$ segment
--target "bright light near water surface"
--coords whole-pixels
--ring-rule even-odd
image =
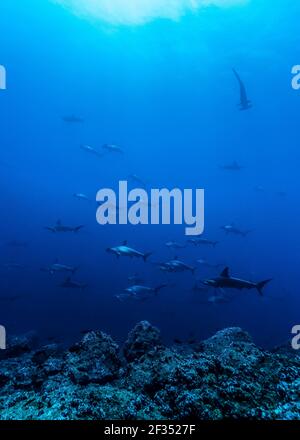
[[[173,20],[177,20],[187,12],[196,11],[203,7],[211,6],[224,7],[228,7],[247,3],[250,0],[52,0],[66,7],[76,14],[88,18],[97,19],[115,25],[140,25],[158,18],[164,18]]]

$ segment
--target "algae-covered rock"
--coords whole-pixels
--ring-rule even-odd
[[[133,361],[161,346],[162,345],[161,341],[160,332],[157,328],[153,327],[150,323],[146,321],[142,321],[129,333],[127,341],[126,341],[123,349],[125,358],[129,361]]]
[[[30,352],[37,346],[38,340],[37,336],[34,332],[30,332],[23,335],[16,336],[8,338],[7,345],[7,350],[0,350],[0,359],[4,359],[17,357]]]
[[[111,337],[101,332],[89,332],[77,343],[64,352],[54,344],[37,348],[25,341],[23,337],[17,338],[14,347],[20,347],[0,361],[0,419],[7,420],[17,419],[26,420],[86,420],[115,419],[138,420],[146,419],[195,420],[218,420],[226,418],[237,419],[300,419],[300,356],[291,354],[290,350],[263,351],[255,345],[248,334],[239,328],[224,329],[205,341],[193,344],[188,349],[162,346],[159,330],[146,321],[142,321],[130,332],[122,351]]]
[[[121,364],[118,353],[119,349],[118,345],[111,339],[111,337],[102,332],[90,332],[85,335],[80,343],[76,344],[70,348],[68,354],[67,352],[65,367],[68,375],[74,383],[83,384],[94,383],[103,384],[116,378]]]

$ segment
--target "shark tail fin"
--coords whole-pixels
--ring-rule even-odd
[[[191,267],[191,271],[194,276],[195,274],[196,269],[197,271],[197,267]]]
[[[147,252],[149,253],[145,253],[143,256],[144,263],[145,262],[147,262],[148,258],[154,253],[152,252]]]
[[[165,283],[163,284],[162,284],[158,286],[153,290],[155,290],[155,294],[157,295],[161,289],[165,288],[166,286],[167,288],[167,284]]]
[[[75,226],[74,231],[75,233],[79,232],[84,226],[85,225],[81,225],[76,227]]]
[[[256,287],[258,291],[258,292],[262,297],[263,295],[263,289],[271,280],[272,282],[272,279],[268,279],[266,280],[265,280],[261,282],[257,283]]]

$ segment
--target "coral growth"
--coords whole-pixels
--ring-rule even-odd
[[[207,340],[188,347],[167,347],[162,344],[159,330],[143,320],[130,333],[124,347],[120,348],[109,336],[101,332],[90,332],[83,337],[82,341],[63,351],[55,344],[37,348],[34,335],[27,335],[11,340],[7,351],[1,352],[0,369],[0,419],[88,419],[125,419],[129,420],[148,419],[178,419],[214,420],[226,418],[273,419],[300,419],[300,356],[290,350],[282,348],[269,352],[259,349],[252,341],[249,335],[238,328],[225,329]]]

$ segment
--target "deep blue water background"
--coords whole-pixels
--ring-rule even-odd
[[[67,342],[77,338],[81,329],[100,328],[122,341],[128,331],[138,320],[147,319],[160,328],[166,341],[193,333],[201,339],[226,326],[240,326],[249,331],[258,343],[269,346],[288,338],[291,327],[299,322],[299,158],[299,115],[300,93],[291,89],[291,67],[299,62],[299,24],[300,5],[291,0],[264,1],[252,0],[247,6],[225,9],[210,8],[184,17],[178,22],[158,20],[144,26],[115,28],[81,19],[45,0],[11,0],[0,4],[0,64],[6,65],[8,89],[0,94],[0,204],[1,210],[0,265],[13,262],[26,265],[26,269],[9,270],[0,266],[1,296],[25,295],[18,302],[0,302],[0,322],[11,334],[35,329],[43,339],[55,334]],[[274,278],[261,299],[255,291],[243,292],[230,304],[214,306],[202,304],[201,297],[189,292],[195,281],[190,273],[168,277],[176,284],[149,301],[120,303],[113,297],[128,285],[127,277],[137,272],[151,285],[159,284],[165,278],[157,269],[140,261],[115,258],[104,251],[107,247],[120,244],[125,239],[136,249],[155,251],[152,260],[166,260],[175,255],[164,246],[168,240],[185,241],[184,227],[160,226],[135,227],[123,226],[100,227],[95,221],[96,205],[73,199],[73,192],[84,192],[94,200],[97,189],[114,186],[131,173],[136,173],[155,187],[206,188],[205,237],[221,241],[215,249],[190,247],[178,253],[190,265],[198,258],[229,264],[233,274],[256,280]],[[64,276],[50,277],[39,268],[53,263],[56,257],[62,263],[81,266],[75,278],[90,284],[85,292],[64,290],[58,287]],[[124,156],[111,155],[101,160],[84,153],[79,147],[82,142],[98,148],[105,143],[117,143],[127,152]],[[234,65],[245,82],[254,107],[249,112],[239,112],[236,105],[239,98],[238,87],[231,70]],[[43,227],[55,223],[58,218],[67,224],[86,224],[85,229],[77,235],[53,235]],[[256,230],[246,238],[226,236],[219,227],[233,221],[242,228]],[[236,160],[246,167],[239,174],[222,171],[219,166]],[[70,113],[85,118],[85,124],[65,124],[61,118]],[[29,241],[28,249],[10,248],[4,243],[13,239]],[[202,278],[213,273],[199,268],[197,277]],[[253,188],[259,184],[266,190],[259,194]],[[287,192],[284,198],[277,192]]]

